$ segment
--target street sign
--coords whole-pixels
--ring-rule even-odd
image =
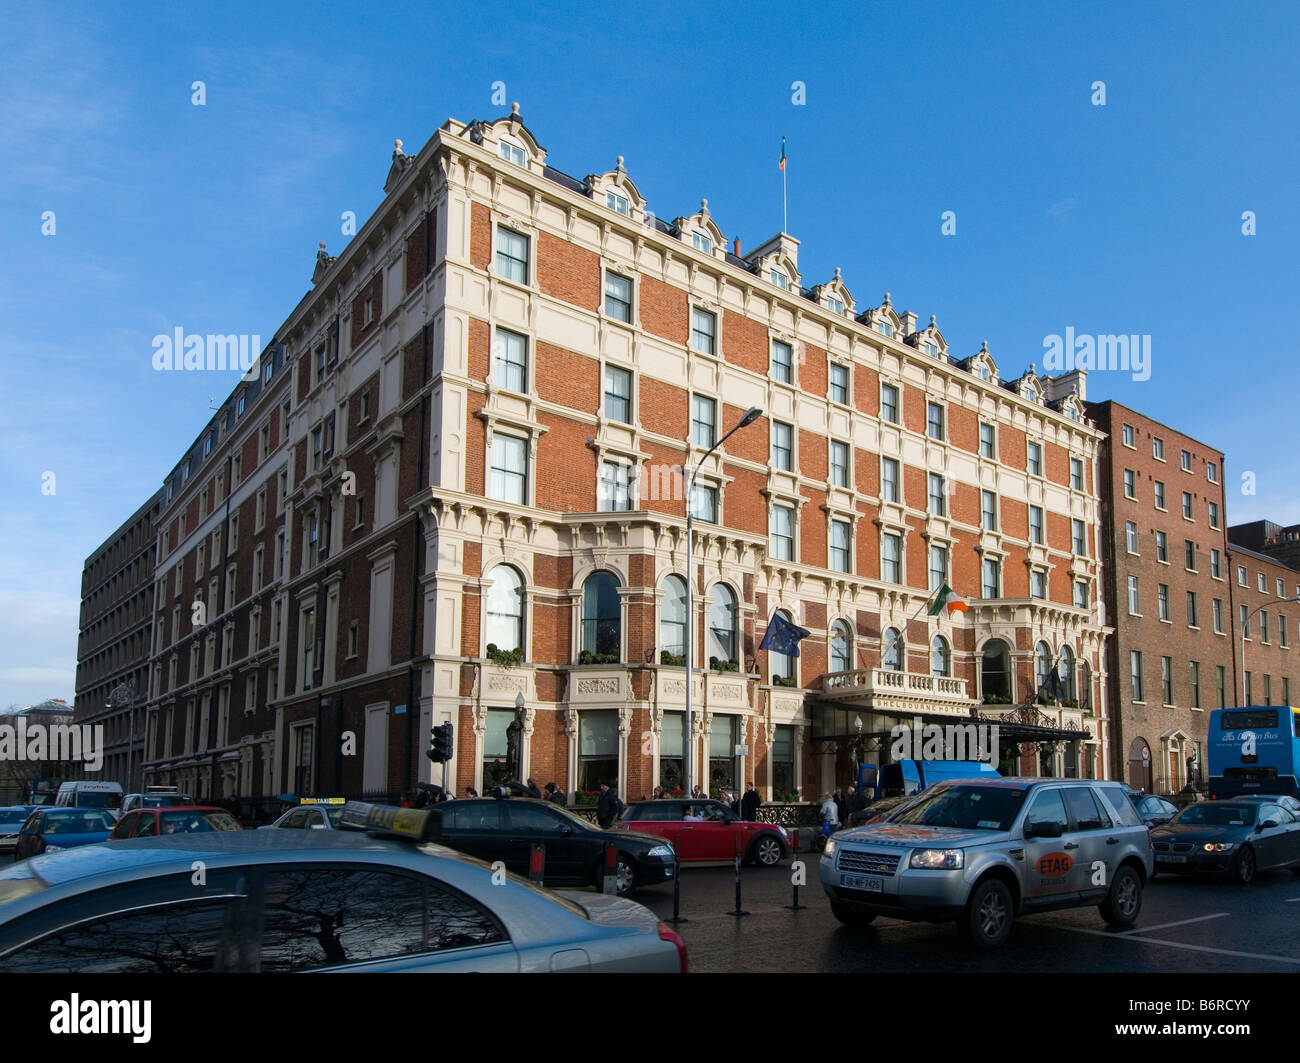
[[[1142,750],[1142,759],[1144,764],[1149,762],[1151,758],[1151,752],[1148,746],[1144,746]]]
[[[748,745],[740,744],[736,744],[734,752],[734,756],[747,756],[749,753],[749,749]]]

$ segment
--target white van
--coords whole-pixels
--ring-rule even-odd
[[[120,783],[82,780],[65,782],[60,785],[55,802],[55,806],[96,808],[108,811],[115,819],[122,803],[123,789]]]

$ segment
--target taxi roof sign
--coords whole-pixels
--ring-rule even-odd
[[[318,805],[322,804],[335,805],[343,805],[347,803],[347,799],[342,797],[302,797],[290,794],[279,794],[278,799],[283,803],[294,805]]]
[[[339,827],[363,830],[373,835],[415,841],[425,841],[436,837],[438,822],[436,813],[431,810],[407,808],[347,800],[340,818]]]

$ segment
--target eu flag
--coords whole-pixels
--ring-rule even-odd
[[[799,641],[811,634],[810,630],[795,625],[784,617],[781,613],[777,612],[772,615],[759,648],[760,651],[771,650],[794,658],[799,656]]]

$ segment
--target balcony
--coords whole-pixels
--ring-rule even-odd
[[[830,673],[823,677],[821,702],[842,702],[866,709],[894,713],[939,713],[966,717],[974,700],[967,696],[966,681],[961,679],[875,668]]]

